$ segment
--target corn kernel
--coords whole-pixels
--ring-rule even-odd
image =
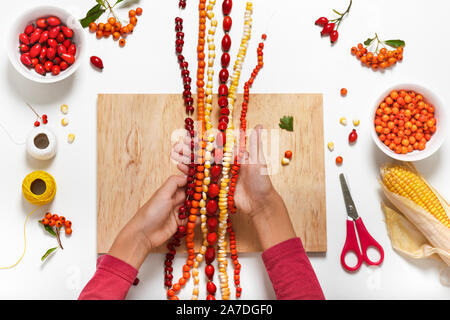
[[[341,125],[342,125],[346,126],[347,124],[347,119],[345,117],[341,117],[339,121]]]
[[[333,142],[329,142],[327,145],[327,146],[330,151],[333,151],[334,149],[334,143]]]
[[[70,143],[70,144],[74,142],[75,138],[75,135],[73,134],[69,134],[68,137],[68,143]]]
[[[288,158],[284,157],[283,157],[281,161],[281,164],[283,165],[287,165],[291,162],[290,161]]]
[[[60,109],[63,114],[67,114],[68,112],[68,105],[64,104],[62,105],[61,105]]]
[[[360,120],[358,119],[353,119],[353,122],[354,126],[359,126],[360,122]]]
[[[61,120],[61,124],[64,126],[67,126],[69,122],[66,118],[62,118]]]

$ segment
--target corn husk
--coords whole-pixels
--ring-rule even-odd
[[[420,233],[415,232],[413,228],[398,217],[392,215],[392,212],[388,211],[388,215],[392,219],[390,220],[391,225],[388,229],[391,234],[395,234],[393,244],[394,248],[400,248],[397,250],[412,256],[425,256],[437,253],[446,264],[450,267],[450,229],[444,225],[428,212],[411,200],[390,191],[381,181],[382,188],[386,196],[403,215]],[[450,215],[450,207],[446,201],[418,172],[412,164],[403,164],[407,169],[411,170],[420,176],[423,180],[433,191],[447,214]],[[392,165],[388,164],[381,168],[381,174],[383,177],[384,171]],[[420,237],[420,234],[430,243],[424,243],[424,239]]]
[[[414,259],[422,259],[438,254],[442,255],[450,259],[450,254],[444,250],[432,246],[423,234],[409,221],[401,214],[389,207],[385,203],[381,203],[381,205],[385,218],[386,225],[389,237],[391,241],[393,248],[402,255]]]

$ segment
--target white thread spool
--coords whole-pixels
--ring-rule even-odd
[[[40,160],[48,160],[54,157],[56,153],[57,142],[55,136],[51,130],[47,128],[43,127],[35,127],[30,133],[27,139],[27,151],[30,156],[35,159]]]

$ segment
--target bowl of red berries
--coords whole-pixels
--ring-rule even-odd
[[[65,79],[75,72],[79,66],[82,59],[82,55],[84,50],[84,34],[81,26],[78,20],[69,12],[62,8],[54,6],[40,6],[31,9],[24,13],[12,24],[7,45],[9,58],[12,64],[17,71],[25,77],[33,81],[41,83],[53,83]]]
[[[370,114],[373,127],[371,131],[373,140],[380,150],[392,158],[402,161],[417,161],[427,158],[436,152],[441,146],[446,138],[448,122],[445,108],[442,102],[437,95],[427,88],[414,84],[400,84],[387,89],[378,98]]]

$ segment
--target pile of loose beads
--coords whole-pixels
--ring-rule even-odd
[[[191,80],[189,76],[188,64],[182,54],[184,44],[183,21],[179,16],[175,20],[176,42],[176,52],[183,80],[184,88],[183,96],[187,115],[194,113],[193,100],[191,93]],[[187,177],[186,194],[186,199],[183,205],[179,208],[178,213],[180,220],[184,220],[187,218],[188,210],[191,208],[195,185],[194,180],[195,171],[194,154],[194,120],[188,116],[185,120],[185,130],[189,133],[191,140],[191,161]],[[172,262],[176,253],[176,249],[180,244],[182,239],[186,234],[186,226],[179,226],[177,231],[167,245],[168,252],[166,255],[164,272],[165,276],[164,281],[165,286],[169,288],[172,287],[173,273],[173,269]],[[174,287],[176,289],[186,283],[187,279],[183,276]],[[180,1],[179,6],[180,8],[184,8],[186,4],[185,1]]]
[[[201,229],[203,237],[203,242],[194,262],[192,270],[192,274],[194,285],[192,296],[192,300],[197,300],[199,291],[199,273],[198,268],[203,259],[208,247],[214,247],[217,237],[215,231],[208,230],[207,223],[207,213],[211,214],[207,195],[210,182],[210,172],[214,138],[213,129],[211,118],[213,94],[213,80],[214,72],[215,50],[214,38],[218,21],[214,17],[213,8],[214,10],[215,0],[209,0],[207,8],[207,16],[210,21],[210,27],[208,31],[207,41],[208,47],[208,57],[207,80],[205,93],[206,97],[205,104],[205,124],[207,140],[205,154],[203,187],[202,194],[202,200],[200,200]],[[216,287],[212,280],[212,276],[207,283],[207,300],[215,300]],[[211,213],[215,215],[215,211]]]
[[[219,206],[218,247],[219,276],[221,289],[222,299],[227,300],[230,298],[230,290],[228,286],[227,263],[227,243],[225,238],[227,229],[228,215],[228,207],[229,175],[230,167],[233,160],[234,138],[234,130],[232,118],[232,114],[236,96],[236,91],[239,84],[240,74],[242,66],[247,50],[248,44],[251,34],[251,30],[252,20],[251,16],[252,12],[252,1],[247,1],[244,19],[244,30],[237,58],[234,67],[234,71],[228,93],[229,122],[226,131],[226,138],[224,151],[222,175],[218,206]]]
[[[198,99],[197,106],[199,125],[198,131],[199,145],[199,149],[197,152],[195,180],[195,184],[194,191],[188,218],[186,233],[186,245],[188,253],[188,258],[183,268],[183,274],[178,283],[174,284],[171,288],[167,290],[167,297],[173,300],[178,300],[177,294],[180,290],[182,285],[184,285],[191,276],[190,272],[196,258],[194,246],[194,231],[199,211],[200,203],[203,199],[204,159],[204,152],[206,145],[204,137],[205,128],[204,99],[205,101],[204,80],[205,55],[204,52],[205,39],[206,21],[206,0],[199,0],[199,30],[197,52],[198,63],[197,76],[197,83]],[[193,293],[198,296],[198,290]]]

